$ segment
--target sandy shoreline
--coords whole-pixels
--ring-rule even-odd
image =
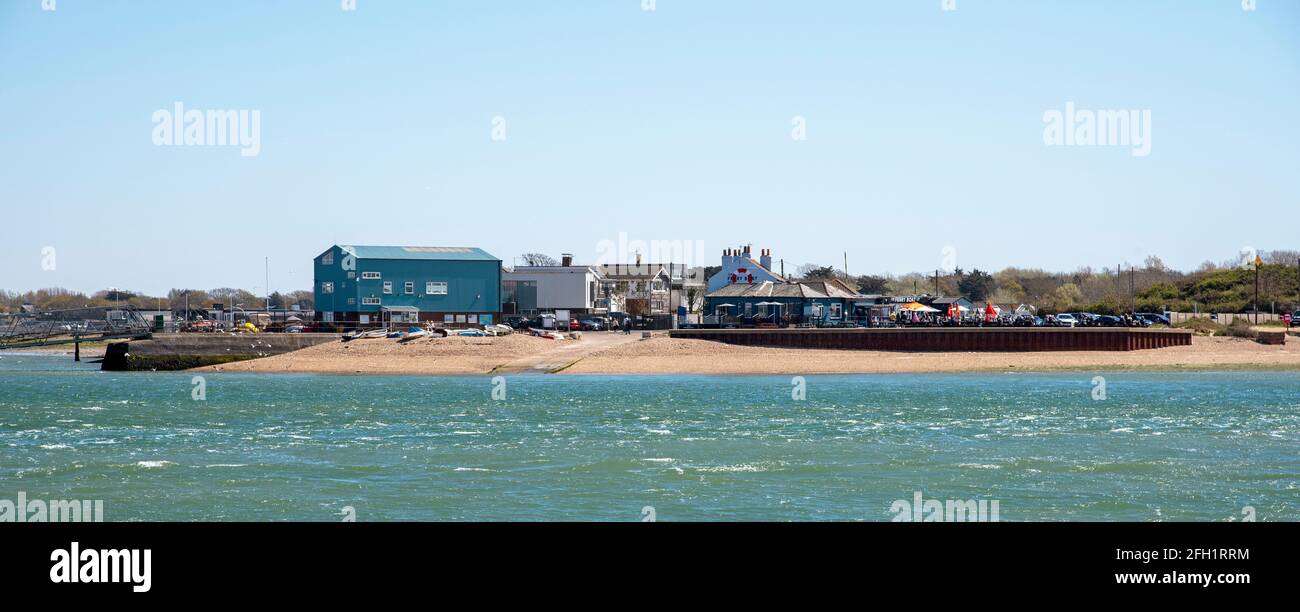
[[[904,352],[800,349],[738,346],[700,340],[675,339],[659,336],[647,340],[615,333],[594,333],[577,340],[555,341],[520,335],[491,338],[460,337],[425,339],[405,344],[386,339],[330,343],[256,360],[199,368],[204,371],[363,374],[507,374],[528,372],[574,374],[801,374],[1091,370],[1300,370],[1300,343],[1294,340],[1283,346],[1267,346],[1243,339],[1222,337],[1195,337],[1191,346],[1124,352],[1075,351],[1061,352]]]

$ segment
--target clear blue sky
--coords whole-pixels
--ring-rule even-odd
[[[1248,13],[1238,0],[1100,1],[957,0],[957,11],[942,11],[939,0],[841,1],[659,0],[651,13],[637,0],[474,2],[356,0],[356,11],[343,11],[338,0],[265,2],[57,0],[56,11],[42,11],[40,0],[0,2],[0,202],[0,288],[19,290],[58,286],[87,291],[113,286],[158,294],[171,287],[239,286],[262,293],[264,256],[270,258],[273,290],[310,287],[310,259],[330,244],[478,245],[506,261],[529,250],[594,260],[600,240],[703,240],[706,264],[716,264],[721,248],[749,242],[788,263],[839,264],[848,250],[850,273],[898,273],[938,268],[943,247],[953,246],[963,268],[1110,266],[1155,254],[1179,269],[1231,258],[1242,248],[1300,248],[1300,1],[1262,0]],[[243,158],[236,147],[155,147],[151,115],[179,101],[194,109],[252,109],[261,112],[261,154]],[[1071,102],[1084,109],[1150,109],[1152,154],[1134,158],[1125,147],[1048,147],[1043,144],[1043,113]],[[507,141],[491,140],[492,117],[506,118]],[[795,115],[807,120],[807,141],[790,138]],[[56,247],[56,269],[41,269],[44,246]]]

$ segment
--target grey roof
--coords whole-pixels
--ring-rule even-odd
[[[405,246],[373,246],[361,245],[357,246],[339,245],[342,250],[352,254],[358,259],[419,260],[501,261],[484,250],[474,247]]]
[[[600,266],[580,265],[576,265],[564,266],[556,265],[554,266],[515,266],[506,272],[507,275],[514,273],[592,273],[600,276]]]
[[[754,297],[791,298],[838,298],[857,299],[863,296],[848,290],[841,282],[819,282],[777,283],[765,281],[753,284],[730,284],[706,295],[707,298]]]
[[[667,276],[669,272],[660,264],[642,264],[604,264],[596,267],[606,279],[651,279],[661,275]]]

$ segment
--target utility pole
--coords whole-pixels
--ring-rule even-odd
[[[844,255],[844,268],[846,282],[849,278],[849,274],[847,264],[847,253],[845,250]]]
[[[936,269],[935,274],[935,295],[938,296],[940,295],[939,282],[939,271],[940,270]]]
[[[1260,325],[1260,266],[1264,264],[1264,260],[1260,260],[1260,256],[1256,255],[1255,258],[1255,325]]]
[[[270,311],[269,294],[270,294],[269,279],[269,257],[265,257],[265,282],[266,310],[269,316]]]

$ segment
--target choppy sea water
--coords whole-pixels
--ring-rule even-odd
[[[648,505],[657,520],[890,520],[895,499],[998,500],[1001,520],[1239,520],[1250,505],[1259,521],[1300,519],[1300,374],[1290,372],[1102,373],[805,376],[806,400],[794,400],[790,376],[512,376],[505,379],[503,400],[494,400],[492,377],[467,377],[205,374],[205,400],[194,400],[193,373],[105,373],[62,357],[0,353],[0,499],[103,499],[106,520],[340,520],[354,512],[356,520],[641,520]],[[1094,400],[1097,374],[1105,376],[1105,400]]]

